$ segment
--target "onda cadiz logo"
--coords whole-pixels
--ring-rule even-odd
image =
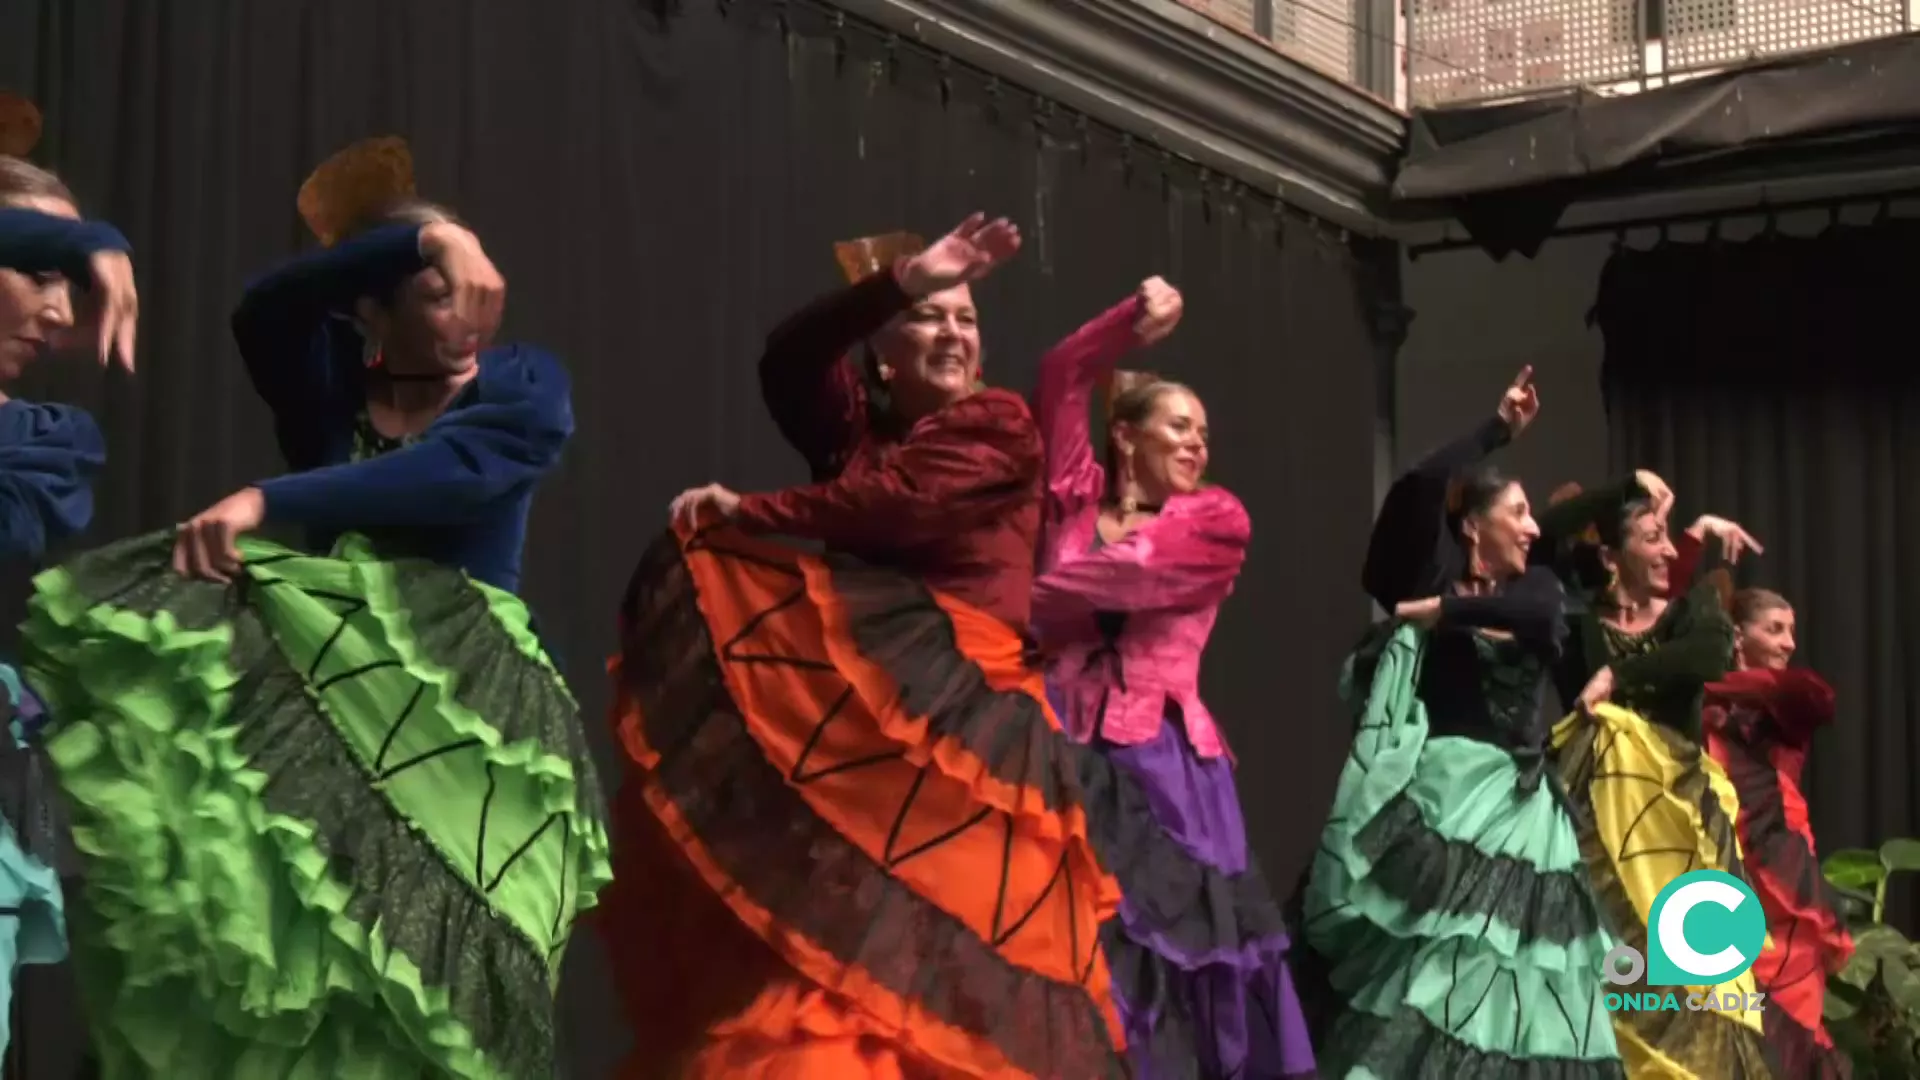
[[[1617,987],[1632,987],[1643,979],[1648,990],[1606,993],[1604,1005],[1610,1011],[1761,1011],[1764,993],[1688,992],[1683,1001],[1675,992],[1650,989],[1664,987],[1716,987],[1745,973],[1759,958],[1767,933],[1765,916],[1755,892],[1736,876],[1717,870],[1698,870],[1681,875],[1665,887],[1653,902],[1649,924],[1649,953],[1646,958],[1624,942],[1610,951],[1605,960],[1607,981]]]

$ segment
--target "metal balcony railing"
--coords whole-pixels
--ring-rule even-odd
[[[1406,0],[1407,37],[1404,55],[1407,105],[1421,107],[1523,97],[1574,86],[1631,88],[1763,57],[1817,49],[1910,31],[1914,19],[1907,0]]]

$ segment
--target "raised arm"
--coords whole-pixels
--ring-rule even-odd
[[[91,257],[101,251],[130,252],[130,243],[113,226],[104,222],[79,220],[18,208],[0,208],[0,267],[28,274],[57,271],[74,284],[84,287],[92,280]]]
[[[741,497],[733,520],[743,528],[819,540],[831,546],[853,546],[882,537],[897,547],[936,541],[962,529],[999,518],[1032,497],[1044,462],[1040,435],[1022,398],[1005,390],[985,390],[922,421],[903,443],[889,451],[877,465],[827,482]]]
[[[92,483],[105,461],[104,443],[96,423],[86,411],[63,405],[38,405],[16,401],[0,407],[0,556],[38,560],[51,545],[86,528],[93,513]]]
[[[1045,444],[1048,491],[1058,512],[1068,513],[1101,495],[1105,480],[1104,470],[1095,459],[1090,429],[1093,391],[1100,380],[1113,372],[1117,359],[1135,345],[1134,325],[1142,305],[1137,294],[1103,312],[1052,348],[1042,359],[1036,393],[1035,412]]]
[[[1459,556],[1446,524],[1446,501],[1450,481],[1458,473],[1474,465],[1510,441],[1513,431],[1506,421],[1494,415],[1466,435],[1438,449],[1399,478],[1389,490],[1376,517],[1362,573],[1363,588],[1387,611],[1403,600],[1440,595],[1447,590]]]
[[[277,438],[289,467],[310,469],[322,460],[328,415],[358,389],[348,383],[355,359],[345,354],[355,340],[346,321],[357,298],[386,291],[427,266],[419,246],[423,225],[400,224],[375,229],[333,247],[308,253],[251,282],[231,318],[231,329],[253,386],[274,415]]]
[[[1570,544],[1590,526],[1595,525],[1609,514],[1617,514],[1628,501],[1650,497],[1636,477],[1630,477],[1591,491],[1581,490],[1567,498],[1551,503],[1535,515],[1541,534],[1530,550],[1530,557],[1537,563],[1546,563],[1559,558]]]
[[[836,477],[864,433],[866,403],[859,369],[848,352],[913,304],[892,270],[882,270],[807,305],[782,323],[769,336],[758,367],[763,400],[785,439],[806,458],[816,482]]]
[[[1098,611],[1131,612],[1183,610],[1216,605],[1228,596],[1242,567],[1250,534],[1250,520],[1241,502],[1226,489],[1217,487],[1174,499],[1159,517],[1135,530],[1123,540],[1086,555],[1072,557],[1046,572],[1033,584],[1033,610],[1036,621],[1069,618]]]
[[[463,524],[477,519],[539,479],[555,465],[573,430],[569,381],[563,368],[549,354],[524,346],[513,346],[511,354],[487,358],[476,382],[477,401],[449,411],[417,441],[400,450],[364,460],[287,475],[256,485],[266,498],[266,520],[329,529]]]
[[[1672,629],[1668,637],[1650,652],[1618,659],[1612,663],[1615,696],[1652,691],[1683,683],[1705,684],[1721,678],[1730,668],[1735,641],[1735,629],[1724,612],[1719,571],[1725,566],[1718,537],[1708,537],[1697,577],[1685,596],[1672,602],[1681,609],[1669,613]]]
[[[1498,630],[1512,633],[1520,641],[1551,658],[1557,656],[1566,633],[1564,614],[1565,593],[1561,583],[1547,568],[1533,567],[1497,594],[1478,596],[1444,595],[1441,600],[1438,626],[1443,627]]]

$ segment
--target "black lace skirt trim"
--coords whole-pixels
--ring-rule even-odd
[[[1115,1078],[1127,1075],[1099,1009],[1084,988],[1049,979],[1011,964],[961,922],[906,885],[819,816],[759,747],[730,691],[678,539],[670,533],[650,547],[635,572],[623,620],[622,678],[639,711],[644,738],[661,758],[646,780],[665,795],[712,862],[752,903],[826,953],[952,1027],[991,1042],[1011,1064],[1036,1076]],[[945,733],[968,732],[967,717],[981,718],[989,729],[972,733],[976,745],[1045,750],[1049,742],[1017,732],[1021,695],[996,693],[977,677],[963,693],[963,676],[936,666],[902,669],[899,684],[942,711],[928,715],[930,728]],[[873,596],[876,573],[843,575]],[[895,641],[889,653],[898,664],[901,654]],[[924,637],[929,627],[906,630]]]
[[[1049,793],[1049,805],[1078,805],[1085,811],[1089,839],[1104,869],[1119,881],[1123,894],[1122,920],[1130,937],[1191,967],[1231,960],[1276,940],[1287,929],[1280,909],[1258,866],[1232,876],[1200,862],[1161,828],[1140,783],[1093,749],[1075,743],[1045,717],[1043,704],[1026,695],[991,692],[978,666],[958,649],[950,619],[924,586],[898,573],[865,567],[849,559],[832,558],[832,579],[856,643],[897,683],[910,710],[929,717],[929,733],[956,739],[1002,780]]]
[[[1485,916],[1517,929],[1523,942],[1543,941],[1561,945],[1592,937],[1602,929],[1600,914],[1584,875],[1566,871],[1543,871],[1522,859],[1489,855],[1468,843],[1443,837],[1427,826],[1417,805],[1404,795],[1397,795],[1359,832],[1355,843],[1372,867],[1369,877],[1414,913],[1439,912],[1449,915]]]

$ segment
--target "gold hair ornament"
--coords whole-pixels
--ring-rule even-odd
[[[835,258],[848,283],[857,282],[883,270],[889,269],[900,259],[918,254],[926,248],[924,240],[916,234],[905,232],[894,232],[837,242],[834,246]]]
[[[383,136],[361,140],[335,153],[313,171],[300,188],[296,202],[301,216],[321,245],[331,247],[346,234],[396,203],[416,196],[414,165],[407,141],[397,136]]]
[[[37,106],[24,96],[8,91],[0,91],[0,155],[26,158],[39,143],[43,132],[43,117]]]

